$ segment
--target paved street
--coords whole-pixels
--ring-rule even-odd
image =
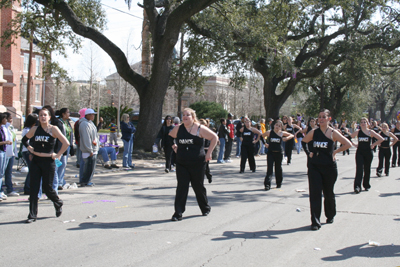
[[[391,169],[389,177],[376,178],[375,171],[378,161],[376,153],[372,165],[371,191],[353,194],[355,166],[353,147],[350,156],[338,155],[339,176],[335,188],[337,208],[337,215],[333,224],[323,224],[319,231],[310,231],[310,219],[306,162],[305,154],[294,154],[292,165],[283,165],[284,179],[282,189],[276,189],[274,181],[270,191],[264,191],[263,181],[266,170],[266,161],[264,156],[256,158],[257,172],[252,174],[247,168],[245,174],[239,174],[239,158],[228,164],[216,164],[214,160],[210,167],[213,174],[213,183],[206,186],[212,211],[208,217],[202,217],[191,189],[182,222],[171,222],[176,184],[175,173],[164,174],[163,162],[152,161],[141,165],[133,171],[109,172],[94,176],[95,187],[72,189],[60,191],[60,197],[64,200],[63,215],[57,219],[50,200],[39,201],[39,220],[31,224],[24,223],[28,214],[28,196],[12,197],[0,203],[0,219],[1,239],[0,262],[5,266],[208,266],[400,266],[400,241],[399,230],[400,218],[399,167]],[[70,159],[67,183],[77,182],[77,178],[72,178],[78,171]],[[13,182],[23,182],[23,175],[17,175]],[[379,246],[369,246],[369,241],[379,242]],[[320,221],[326,222],[323,214]]]

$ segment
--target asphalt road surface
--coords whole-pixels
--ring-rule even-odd
[[[24,223],[28,214],[28,196],[11,197],[0,203],[0,220],[1,238],[0,261],[3,266],[222,266],[400,266],[400,218],[399,167],[390,169],[390,176],[376,177],[375,172],[378,163],[377,152],[372,163],[371,191],[358,194],[352,193],[355,171],[354,147],[349,156],[338,155],[338,179],[335,186],[337,213],[333,224],[323,224],[319,231],[310,231],[310,218],[306,158],[304,152],[299,155],[294,151],[292,165],[283,165],[284,178],[282,188],[276,189],[274,180],[271,191],[264,191],[263,181],[266,170],[265,156],[256,158],[257,169],[255,173],[250,172],[247,164],[245,173],[239,174],[239,159],[234,158],[232,163],[220,164],[213,162],[210,166],[213,176],[213,183],[206,184],[211,210],[209,216],[202,216],[191,188],[182,222],[171,222],[176,185],[175,173],[165,174],[162,162],[145,164],[133,171],[110,172],[94,175],[95,187],[64,190],[60,191],[60,197],[64,200],[63,215],[56,219],[54,207],[49,200],[40,200],[39,205],[39,220],[31,224]],[[23,182],[23,175],[17,175],[14,181]],[[73,175],[66,180],[70,183],[78,181]],[[325,223],[325,217],[323,213],[320,220]]]

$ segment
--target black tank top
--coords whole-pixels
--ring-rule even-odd
[[[177,162],[182,163],[194,161],[201,161],[201,162],[205,161],[204,140],[198,136],[200,131],[200,125],[196,136],[189,133],[185,127],[183,123],[179,128],[177,135],[177,147],[178,145],[177,154]]]
[[[366,152],[371,151],[371,140],[372,140],[371,136],[366,135],[361,129],[360,129],[358,133],[358,144],[357,151],[360,150],[358,151]]]
[[[282,148],[281,144],[282,140],[282,137],[275,133],[276,132],[272,130],[270,133],[269,140],[269,144],[268,151],[275,152],[282,152]]]
[[[290,133],[291,134],[295,133],[294,132],[294,129],[293,124],[291,125],[286,125],[286,132]]]
[[[42,128],[40,124],[39,124],[36,130],[33,139],[34,137],[34,142],[33,147],[35,152],[46,153],[53,153],[54,151],[54,147],[56,142],[56,138],[53,137]]]
[[[349,138],[349,136],[345,130],[345,128],[341,127],[340,130],[343,136],[347,138]]]
[[[251,130],[246,128],[245,126],[244,128],[243,135],[243,139],[242,143],[247,145],[251,145],[254,139],[254,134]]]
[[[313,146],[312,150],[313,154],[313,157],[309,159],[309,162],[315,164],[329,165],[336,164],[333,160],[334,142],[333,140],[325,136],[325,134],[320,130],[322,129],[318,128],[314,130],[313,139]]]
[[[381,143],[381,147],[384,148],[389,148],[390,144],[390,137],[386,135],[382,132],[379,134],[383,137],[384,141]]]
[[[308,134],[312,129],[312,127],[308,125],[307,128],[306,134]]]

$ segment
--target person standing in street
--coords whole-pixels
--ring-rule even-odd
[[[133,134],[136,130],[134,126],[130,123],[129,116],[127,113],[121,115],[121,134],[122,134],[121,138],[123,142],[124,146],[123,157],[123,167],[126,168],[134,168],[134,166],[132,163],[133,142]]]
[[[350,148],[352,143],[340,133],[329,126],[330,121],[331,119],[329,110],[323,109],[319,114],[318,118],[319,128],[313,129],[304,137],[302,142],[303,148],[308,158],[308,168],[309,196],[311,209],[311,230],[319,230],[321,227],[320,219],[322,207],[322,191],[324,198],[324,208],[327,219],[326,223],[333,223],[336,212],[336,207],[334,189],[334,185],[337,179],[338,173],[336,161],[336,154]],[[334,151],[334,141],[338,141],[343,145]],[[312,152],[310,152],[307,144],[312,141]]]
[[[82,157],[84,165],[82,175],[80,178],[80,184],[82,187],[87,186],[91,187],[95,185],[92,181],[96,165],[97,156],[99,149],[99,141],[97,133],[97,126],[93,123],[95,116],[96,112],[92,109],[88,108],[85,112],[85,116],[80,123],[79,127],[80,141],[80,148],[82,152]]]
[[[82,159],[81,157],[82,153],[80,149],[80,145],[79,142],[80,138],[79,131],[79,126],[80,122],[84,119],[85,115],[85,112],[87,108],[84,108],[79,111],[80,117],[80,119],[74,123],[74,132],[76,147],[76,167],[79,168],[80,168],[80,176],[82,176],[81,170],[83,170],[83,165],[81,169],[80,166],[84,162],[80,160]]]
[[[52,186],[55,173],[55,160],[60,158],[61,156],[67,149],[70,144],[64,135],[60,131],[58,127],[50,124],[51,116],[50,111],[44,108],[39,112],[39,126],[33,126],[27,134],[23,137],[22,142],[33,156],[29,171],[30,173],[30,187],[29,210],[29,214],[26,223],[31,223],[36,222],[38,210],[38,195],[41,182],[43,190],[48,198],[52,201],[56,211],[56,217],[61,216],[62,212],[63,201],[58,196]],[[57,138],[63,144],[58,153],[54,153],[54,149]],[[28,140],[33,137],[34,141],[33,148],[28,142]]]
[[[225,163],[225,161],[223,159],[226,141],[228,136],[229,132],[226,126],[226,120],[223,118],[221,118],[220,121],[221,124],[218,131],[219,145],[220,145],[219,149],[219,153],[217,161],[217,163]]]
[[[400,128],[400,121],[397,121],[395,127],[391,131],[398,139],[398,140],[393,146],[392,151],[393,149],[392,163],[392,167],[396,167],[396,163],[399,168],[400,166]]]
[[[157,139],[158,140],[161,140],[161,148],[162,146],[165,154],[166,163],[165,166],[165,172],[168,173],[173,170],[172,167],[171,161],[173,153],[174,153],[172,147],[173,144],[171,143],[170,142],[169,134],[175,126],[172,122],[172,117],[168,114],[165,118],[161,128],[158,134]],[[158,145],[158,141],[156,142]]]
[[[384,141],[380,144],[378,156],[379,160],[378,166],[376,170],[377,177],[381,177],[383,169],[384,165],[385,167],[385,172],[386,176],[389,176],[390,160],[391,152],[390,147],[393,147],[394,145],[398,140],[398,139],[393,133],[389,131],[389,127],[387,123],[382,123],[381,126],[381,131],[380,135],[383,137]],[[391,139],[392,137],[392,143],[390,143]]]
[[[251,126],[251,122],[249,118],[246,117],[244,120],[244,127],[241,128],[240,131],[241,132],[243,137],[241,149],[240,173],[244,173],[246,162],[248,158],[250,170],[253,172],[257,171],[256,170],[256,165],[254,155],[255,144],[258,142],[261,136],[262,135],[260,131],[255,128]],[[258,135],[256,139],[253,138],[256,133]]]
[[[384,139],[378,134],[374,131],[369,129],[368,120],[364,116],[360,121],[360,129],[352,133],[351,136],[353,138],[357,137],[358,141],[356,153],[356,172],[354,184],[354,192],[357,194],[361,192],[361,182],[365,190],[367,191],[371,188],[370,181],[371,165],[373,158],[373,148],[381,143]],[[376,142],[372,143],[372,138],[375,138]]]
[[[174,206],[175,211],[171,219],[173,221],[180,221],[185,210],[186,203],[189,189],[189,184],[191,184],[196,196],[197,201],[203,216],[207,216],[211,210],[207,197],[204,185],[205,167],[207,162],[211,160],[212,156],[212,152],[216,145],[218,138],[216,134],[206,127],[200,125],[197,120],[195,111],[189,108],[183,109],[183,124],[173,129],[169,134],[176,142],[172,147],[177,154],[176,159],[176,167],[177,187]],[[204,139],[210,140],[210,144],[207,153],[205,153],[204,146]]]
[[[236,129],[236,142],[237,146],[236,151],[236,158],[239,158],[241,156],[241,152],[242,136],[242,132],[240,132],[240,130],[244,125],[244,117],[243,115],[238,123],[237,122]]]
[[[235,137],[234,132],[234,128],[235,128],[232,122],[233,116],[230,112],[228,115],[228,119],[226,123],[227,128],[229,132],[227,135],[227,138],[225,148],[224,161],[228,163],[232,162],[231,161],[231,156],[234,138]]]

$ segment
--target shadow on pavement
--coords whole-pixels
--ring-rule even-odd
[[[28,219],[23,219],[25,220],[21,220],[9,222],[4,222],[0,223],[0,226],[3,225],[21,224],[27,224],[26,221]],[[56,218],[54,217],[39,217],[41,218],[37,218],[37,221],[53,218]]]
[[[363,244],[357,245],[335,251],[340,255],[331,256],[322,258],[322,260],[327,261],[341,261],[349,259],[355,257],[378,258],[389,257],[400,257],[400,246],[396,245],[391,245],[373,246],[369,246],[367,242]]]
[[[396,196],[400,196],[400,192],[395,192],[397,193],[382,193],[378,196],[383,197],[389,197]]]
[[[166,223],[178,223],[179,225],[179,222],[172,222],[169,217],[168,219],[161,220],[145,221],[132,221],[110,222],[87,222],[79,224],[79,226],[75,228],[70,228],[67,230],[74,231],[78,230],[99,229],[119,229],[134,228],[154,225]],[[192,219],[190,218],[202,217],[202,215],[191,215],[193,216],[189,216],[182,218],[185,220]]]
[[[221,237],[211,239],[214,241],[220,241],[239,238],[240,239],[277,239],[279,235],[295,233],[295,232],[310,231],[310,226],[302,226],[302,227],[290,229],[280,230],[273,230],[261,231],[253,232],[231,231],[225,231]]]

